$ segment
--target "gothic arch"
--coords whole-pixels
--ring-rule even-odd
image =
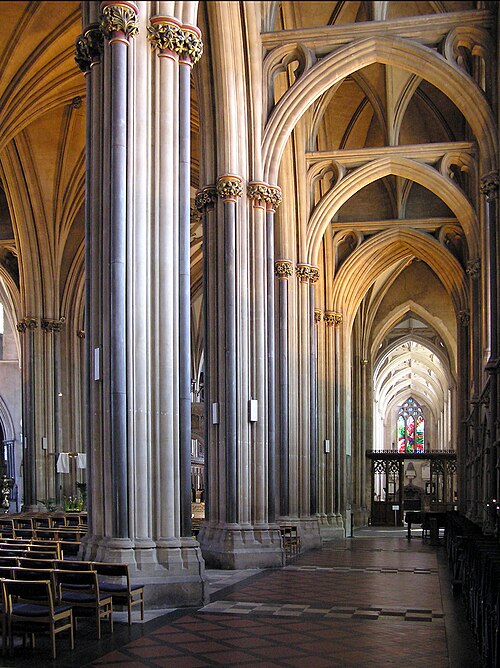
[[[344,46],[323,58],[303,75],[287,92],[276,106],[268,121],[264,131],[262,147],[264,179],[271,183],[276,183],[282,155],[288,138],[301,117],[313,102],[341,79],[375,62],[392,65],[413,73],[429,82],[448,96],[465,117],[479,145],[483,171],[488,172],[495,168],[495,155],[498,139],[494,116],[480,87],[462,70],[431,49],[412,41],[400,38],[372,37]]]
[[[0,394],[0,422],[2,423],[4,434],[4,439],[8,441],[12,440],[12,441],[16,440],[16,432],[12,418],[7,406],[4,401]]]
[[[364,243],[349,256],[334,279],[332,293],[332,309],[344,314],[345,321],[351,324],[363,297],[378,275],[402,258],[411,258],[416,256],[428,264],[438,277],[449,294],[457,312],[465,308],[467,293],[464,271],[454,256],[443,248],[434,238],[424,233],[413,230],[404,229],[398,226],[376,235]]]
[[[322,238],[327,226],[340,207],[351,197],[362,188],[376,180],[392,174],[415,181],[442,199],[455,214],[463,227],[467,238],[471,255],[476,255],[478,246],[478,225],[476,215],[469,201],[462,191],[450,180],[431,167],[407,158],[395,156],[373,161],[359,168],[340,181],[317,205],[309,221],[307,242],[308,256],[313,264],[318,254]]]
[[[453,341],[453,337],[438,318],[430,313],[420,305],[411,300],[399,305],[374,329],[372,336],[372,341],[369,349],[374,360],[384,338],[393,327],[408,313],[413,313],[426,323],[430,327],[434,330],[443,341],[448,358],[447,360],[441,351],[429,341],[423,340],[419,341],[419,337],[414,335],[411,338],[424,344],[435,351],[436,355],[440,358],[442,363],[450,366],[450,372],[454,378],[454,369],[456,369],[456,347]],[[408,337],[403,337],[390,345],[384,352],[389,351],[394,347],[405,341]]]

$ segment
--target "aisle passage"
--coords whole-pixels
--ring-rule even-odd
[[[100,644],[88,634],[83,648],[79,629],[75,653],[61,647],[59,666],[124,666],[128,668],[225,666],[298,667],[413,665],[429,668],[455,668],[481,666],[472,638],[463,623],[460,602],[452,599],[443,547],[433,547],[417,539],[408,541],[401,532],[381,538],[372,531],[372,535],[327,543],[322,548],[302,555],[282,569],[262,571],[208,571],[212,591],[210,604],[197,610],[178,609],[141,624],[136,622],[131,629],[117,622],[114,635],[104,634]]]

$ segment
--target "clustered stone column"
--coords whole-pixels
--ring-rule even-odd
[[[23,361],[22,378],[22,416],[24,444],[23,473],[24,477],[23,482],[24,495],[23,510],[31,510],[36,509],[37,497],[36,472],[37,468],[35,438],[35,385],[36,381],[34,351],[35,347],[34,338],[38,323],[34,317],[24,317],[16,326],[18,331],[22,334],[21,341],[21,357]]]
[[[77,39],[77,60],[87,78],[86,310],[85,315],[87,372],[86,411],[89,424],[85,439],[90,472],[89,509],[91,528],[83,546],[84,558],[125,561],[146,586],[146,600],[149,607],[202,604],[206,597],[206,581],[200,547],[191,534],[191,493],[190,233],[190,72],[203,50],[199,29],[173,17],[148,16],[158,3],[86,2],[83,9],[84,33]],[[128,46],[132,37],[136,37],[133,50]]]

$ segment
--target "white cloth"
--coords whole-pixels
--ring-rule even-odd
[[[82,453],[78,453],[77,458],[77,462],[76,462],[78,470],[79,469],[85,469],[86,467],[86,454]]]
[[[56,469],[58,473],[69,473],[70,470],[69,455],[68,453],[60,453],[58,457],[57,462]]]

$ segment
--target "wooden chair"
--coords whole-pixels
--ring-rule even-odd
[[[0,617],[2,632],[2,653],[4,656],[6,649],[7,645],[6,608],[4,604],[3,598],[0,593]],[[9,579],[9,580],[13,579],[13,572],[16,566],[0,565],[0,582],[3,580]]]
[[[298,530],[296,525],[280,525],[280,531],[283,547],[286,557],[291,558],[296,557],[300,551],[300,538],[298,534]]]
[[[3,598],[5,609],[7,632],[7,640],[11,656],[13,652],[13,635],[20,633],[25,637],[46,630],[50,633],[52,649],[52,658],[56,660],[56,635],[66,630],[70,631],[70,639],[71,649],[74,649],[74,626],[71,606],[64,604],[55,604],[52,589],[52,582],[48,580],[35,581],[25,580],[2,580]]]
[[[107,619],[110,623],[110,629],[113,633],[113,608],[111,595],[100,591],[98,581],[97,572],[93,570],[72,571],[59,569],[54,569],[53,574],[58,600],[62,603],[72,606],[74,616],[95,616],[99,640],[101,636],[101,619]]]
[[[128,612],[128,624],[132,625],[132,607],[140,604],[141,616],[141,621],[144,621],[144,585],[131,583],[128,565],[124,564],[101,562],[93,562],[92,566],[100,577],[99,582],[100,591],[106,593],[111,594],[114,604],[126,605]]]

